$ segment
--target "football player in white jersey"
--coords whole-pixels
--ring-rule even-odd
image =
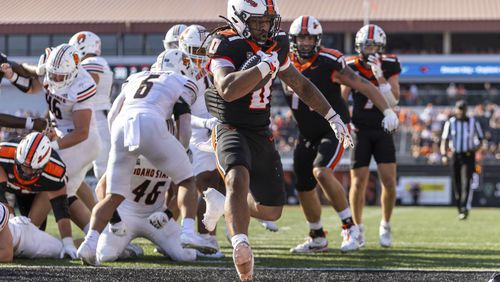
[[[52,138],[51,146],[56,150],[66,165],[68,179],[67,188],[71,214],[79,214],[83,217],[89,218],[89,211],[80,209],[74,210],[71,204],[76,198],[76,193],[84,179],[86,173],[99,153],[100,142],[93,113],[93,99],[96,93],[96,85],[88,72],[80,66],[79,52],[72,46],[68,44],[61,44],[51,51],[44,66],[45,70],[43,85],[38,79],[29,78],[30,84],[27,93],[36,93],[46,88],[46,100],[48,104],[50,117],[56,122],[55,131],[48,134],[49,138]],[[6,78],[10,79],[18,74],[13,72],[11,68],[3,69]]]
[[[9,220],[9,211],[7,207],[0,202],[0,262],[5,263],[12,262],[13,258],[62,258],[64,255],[63,243],[51,235],[38,229],[36,226],[31,223],[29,218],[22,216],[14,217]]]
[[[179,186],[178,201],[183,220],[182,227],[181,241],[185,247],[200,247],[194,228],[194,219],[197,207],[197,193],[191,165],[183,147],[168,130],[165,120],[172,115],[174,105],[180,98],[191,106],[197,98],[198,90],[195,82],[187,76],[193,77],[195,67],[187,55],[178,50],[170,50],[178,55],[175,61],[169,60],[165,64],[178,64],[181,68],[180,74],[169,71],[144,71],[131,75],[123,85],[121,93],[114,102],[108,119],[110,124],[111,136],[111,149],[106,173],[107,177],[106,196],[93,210],[90,229],[78,251],[79,256],[85,264],[97,265],[96,252],[99,235],[111,218],[113,213],[126,196],[130,189],[131,175],[137,159],[141,155],[148,159],[153,165],[171,177],[173,182]]]
[[[101,149],[97,158],[94,162],[94,175],[99,180],[106,170],[108,155],[110,147],[110,134],[107,122],[107,114],[111,106],[110,98],[113,82],[113,73],[105,59],[101,56],[101,40],[95,33],[88,31],[81,31],[71,37],[69,44],[74,46],[80,54],[81,62],[81,66],[91,75],[97,86],[96,93],[94,99],[94,114],[96,121],[96,125],[99,133],[101,144]]]
[[[137,161],[132,174],[132,178],[130,188],[125,194],[125,199],[118,208],[122,222],[125,226],[125,234],[115,234],[107,227],[99,238],[96,255],[98,262],[112,261],[123,258],[131,252],[124,252],[128,244],[134,239],[138,237],[143,237],[148,239],[161,248],[165,254],[175,261],[192,261],[196,259],[196,250],[188,248],[184,249],[181,244],[181,229],[177,222],[172,218],[172,214],[165,208],[165,194],[168,190],[172,181],[163,171],[157,169],[144,157],[140,156]],[[99,182],[97,186],[97,194],[105,194],[106,186],[106,175]]]

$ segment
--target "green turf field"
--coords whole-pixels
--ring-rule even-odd
[[[309,268],[341,268],[444,270],[492,270],[500,268],[500,209],[484,208],[473,209],[467,221],[457,221],[455,208],[447,207],[396,207],[392,221],[393,231],[393,247],[386,249],[378,245],[378,225],[380,218],[380,207],[369,207],[365,209],[366,245],[363,249],[355,253],[343,254],[338,250],[341,242],[340,229],[340,221],[331,208],[323,207],[323,223],[328,233],[330,251],[325,253],[298,255],[289,253],[290,248],[302,242],[308,231],[303,215],[298,206],[289,206],[284,209],[282,217],[278,222],[280,228],[279,232],[274,233],[267,231],[255,220],[251,220],[250,233],[250,241],[256,257],[255,263],[256,267]],[[104,264],[110,266],[171,267],[175,266],[232,267],[231,248],[225,237],[224,227],[221,223],[218,228],[218,235],[222,249],[227,258],[222,259],[204,259],[194,263],[175,263],[162,258],[153,251],[153,245],[142,238],[134,241],[145,249],[145,257],[137,260]],[[14,265],[80,265],[80,261],[60,260],[15,260]],[[48,231],[57,235],[55,223],[50,219]]]

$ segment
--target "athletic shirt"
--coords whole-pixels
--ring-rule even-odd
[[[307,62],[301,65],[293,52],[290,54],[290,58],[295,67],[317,87],[332,107],[340,116],[343,122],[347,124],[350,120],[348,107],[341,95],[341,89],[339,84],[333,81],[335,71],[340,71],[346,67],[346,63],[343,54],[337,50],[322,48]],[[285,86],[285,97],[287,102],[291,109],[298,126],[301,135],[310,140],[315,140],[332,131],[331,127],[324,117],[319,114],[306,105],[290,87]]]
[[[155,168],[147,159],[142,156],[140,156],[137,161],[132,174],[131,186],[126,195],[124,201],[119,205],[120,212],[125,211],[125,213],[132,213],[136,215],[147,216],[155,212],[164,210],[165,194],[168,190],[170,186],[171,180],[165,173]]]
[[[359,129],[382,129],[382,121],[384,117],[383,113],[365,96],[356,90],[352,88],[353,98],[353,102],[352,123]],[[387,79],[394,75],[398,75],[401,71],[401,67],[397,57],[394,55],[382,55],[382,68],[384,76]],[[347,58],[347,64],[357,73],[378,87],[378,83],[371,69],[364,67],[361,63],[358,56],[356,56]]]
[[[81,66],[90,74],[97,74],[99,77],[99,82],[97,85],[97,89],[95,97],[93,98],[95,106],[94,105],[94,110],[109,110],[111,106],[110,99],[111,92],[113,84],[113,73],[110,68],[106,60],[103,57],[97,56],[87,58],[81,62]]]
[[[274,79],[270,79],[262,88],[248,94],[232,102],[228,102],[223,99],[218,92],[215,86],[211,86],[206,92],[205,97],[208,110],[211,115],[219,119],[222,124],[229,124],[235,127],[256,130],[266,130],[269,128],[270,116],[271,86]],[[252,41],[242,37],[232,30],[226,30],[215,35],[208,52],[210,60],[207,65],[207,70],[211,69],[210,65],[213,59],[224,59],[237,70],[252,56],[262,48]],[[289,43],[287,33],[281,32],[275,37],[275,41],[268,44],[261,49],[264,51],[270,50],[278,52],[278,57],[280,64],[280,70],[286,69],[289,65],[288,53],[289,51]],[[212,82],[214,77],[209,72]]]
[[[144,71],[130,75],[122,87],[122,91],[120,95],[124,95],[124,101],[120,115],[126,114],[145,113],[149,113],[160,117],[165,120],[171,117],[173,112],[173,108],[176,102],[180,99],[184,100],[188,105],[192,105],[197,98],[198,90],[196,82],[186,77],[170,71]]]
[[[67,179],[66,174],[66,167],[56,150],[51,150],[51,156],[42,173],[37,177],[31,180],[24,180],[20,177],[20,173],[15,163],[15,156],[18,143],[13,143],[4,142],[0,144],[0,165],[6,173],[8,178],[7,185],[7,191],[14,193],[30,194],[47,191],[56,191],[64,187],[66,184]]]
[[[73,111],[88,109],[94,110],[93,98],[96,94],[97,89],[94,81],[88,72],[80,66],[78,68],[78,73],[71,85],[63,89],[60,89],[53,93],[47,89],[46,94],[46,99],[50,112],[51,118],[55,119],[57,125],[56,130],[60,138],[74,130],[73,115],[72,116]],[[94,115],[92,115],[90,127],[92,130],[95,126]],[[44,85],[48,86],[47,76],[44,77]]]

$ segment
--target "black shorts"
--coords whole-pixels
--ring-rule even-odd
[[[280,157],[275,147],[273,139],[270,130],[260,131],[251,131],[237,128],[227,125],[217,125],[213,136],[218,168],[224,176],[233,167],[239,165],[245,166],[249,170],[250,176],[250,191],[258,204],[270,206],[281,206],[285,204],[285,192],[283,178],[283,170]]]
[[[344,151],[342,144],[340,144],[333,131],[331,133],[327,134],[321,138],[313,141],[307,139],[302,136],[298,137],[298,142],[294,151],[294,169],[297,179],[297,183],[296,187],[298,191],[303,192],[310,191],[314,189],[317,183],[317,182],[313,174],[313,167],[327,167],[333,170],[339,162]]]
[[[373,155],[377,164],[382,163],[396,163],[396,158],[395,147],[392,134],[388,133],[383,130],[377,129],[359,129],[354,131],[355,134],[353,135],[355,147],[351,152],[351,168],[354,169],[369,166],[372,154]]]

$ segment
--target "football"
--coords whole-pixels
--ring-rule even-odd
[[[245,70],[255,66],[259,63],[261,62],[261,57],[258,55],[254,55],[250,57],[242,64],[242,65],[239,70]],[[268,83],[272,76],[273,75],[269,74],[267,76],[263,78],[261,82],[260,81],[252,91],[253,92],[258,90],[262,88]]]

